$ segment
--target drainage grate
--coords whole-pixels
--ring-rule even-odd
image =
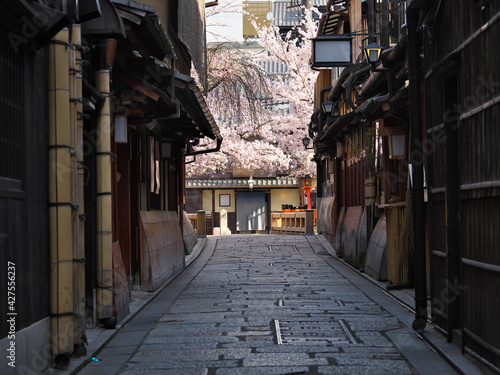
[[[358,342],[350,331],[345,322],[341,319],[337,321],[297,320],[298,321],[288,320],[281,320],[275,319],[274,322],[278,344],[299,345],[313,345],[317,344],[332,345],[356,345]]]
[[[293,251],[298,252],[298,250],[296,246],[294,245],[268,245],[269,251],[284,252],[289,252],[293,250]]]

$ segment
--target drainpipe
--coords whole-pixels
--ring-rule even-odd
[[[110,72],[105,64],[106,50],[107,52],[106,43],[101,48],[101,59],[103,63],[100,70],[97,73],[96,81],[98,90],[105,98],[98,118],[97,131],[96,159],[97,169],[97,187],[96,200],[97,222],[97,318],[106,325],[113,319],[113,278],[112,255],[112,194],[111,173],[112,169],[111,156],[111,119],[110,96]]]
[[[72,230],[75,206],[71,187],[72,165],[72,156],[70,120],[69,107],[70,103],[69,80],[69,66],[68,29],[63,29],[52,40],[49,47],[49,88],[48,92],[49,112],[49,195],[50,259],[51,263],[50,274],[50,302],[52,350],[54,368],[65,369],[69,364],[69,353],[73,353],[74,312],[73,287],[73,234]]]
[[[85,245],[84,241],[85,229],[85,217],[83,195],[84,197],[84,190],[83,138],[82,69],[81,46],[81,26],[74,24],[72,27],[71,42],[73,48],[70,49],[70,103],[72,130],[72,144],[74,155],[73,162],[76,164],[73,170],[75,173],[74,180],[76,185],[74,191],[77,210],[74,220],[74,246],[73,250],[74,258],[74,285],[75,321],[74,337],[75,351],[77,355],[86,355],[84,342],[86,341],[85,296]]]
[[[413,215],[414,225],[414,260],[415,304],[415,320],[413,323],[413,329],[418,332],[422,332],[425,328],[427,319],[427,297],[426,274],[425,233],[425,217],[423,181],[423,157],[424,153],[422,147],[422,115],[420,81],[420,75],[419,43],[417,31],[419,16],[419,9],[409,8],[407,12],[408,34],[408,51],[410,110],[411,144],[411,148],[410,161],[413,166],[413,193],[414,211]]]
[[[72,43],[73,39],[73,29],[70,24],[69,42],[68,53],[69,95],[69,129],[70,135],[71,157],[70,183],[71,187],[71,199],[75,206],[71,223],[72,237],[73,269],[73,304],[76,310],[79,298],[77,289],[78,281],[78,266],[76,260],[78,256],[78,226],[77,217],[78,205],[76,163],[76,152],[75,148],[76,144],[76,102],[77,98],[76,91],[76,83],[75,72],[76,68],[75,53]],[[73,322],[74,328],[72,333],[73,335],[72,339],[74,344],[78,341],[79,331],[79,326],[78,317],[75,309],[75,314],[73,317]]]
[[[215,148],[202,150],[195,151],[191,151],[184,154],[184,156],[193,156],[198,155],[211,153],[220,151],[221,146],[223,139],[221,138],[217,138],[217,144]]]

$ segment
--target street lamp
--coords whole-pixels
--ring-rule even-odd
[[[406,149],[405,145],[406,143],[406,139],[405,134],[390,134],[389,137],[389,158],[392,159],[405,159],[406,157]]]
[[[328,116],[332,113],[334,106],[335,103],[333,101],[327,100],[326,101],[322,103],[322,108],[324,113]]]
[[[307,151],[307,149],[311,149],[314,147],[308,147],[310,143],[310,138],[306,137],[305,136],[302,140],[304,146]]]
[[[312,68],[331,67],[345,67],[351,65],[352,48],[352,44],[350,35],[344,35],[321,35],[312,39],[313,44],[312,47]]]
[[[378,44],[373,42],[363,48],[367,61],[371,64],[372,68],[372,72],[390,72],[395,70],[395,68],[388,68],[376,69],[376,66],[380,63],[381,57],[382,51],[383,53],[384,48]]]
[[[252,176],[251,176],[248,181],[248,185],[251,191],[253,189],[254,185],[254,181]]]
[[[374,66],[378,64],[380,62],[381,54],[384,48],[378,44],[374,42],[373,42],[364,47],[364,51],[368,62]]]

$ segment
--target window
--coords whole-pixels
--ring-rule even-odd
[[[219,197],[219,206],[222,207],[230,207],[231,205],[230,195],[228,194],[220,194]]]
[[[24,56],[22,50],[16,53],[11,46],[7,37],[7,32],[4,28],[0,27],[0,141],[0,196],[21,197],[23,192],[24,166]]]
[[[159,140],[152,136],[149,136],[149,171],[150,169],[149,177],[150,209],[161,209],[161,185],[160,162],[160,144]]]
[[[186,201],[185,210],[189,213],[194,213],[198,211],[203,209],[202,206],[202,190],[200,189],[186,189]]]

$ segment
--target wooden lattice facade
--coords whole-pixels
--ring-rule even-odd
[[[492,1],[444,1],[428,32],[429,37],[424,44],[426,108],[426,144],[429,190],[428,219],[431,274],[432,318],[437,327],[445,332],[449,340],[461,336],[462,349],[500,372],[500,324],[496,315],[500,309],[499,287],[500,283],[500,253],[497,248],[500,238],[500,156],[498,151],[500,104],[500,72],[498,68],[500,53],[495,47],[500,38],[500,3]]]

